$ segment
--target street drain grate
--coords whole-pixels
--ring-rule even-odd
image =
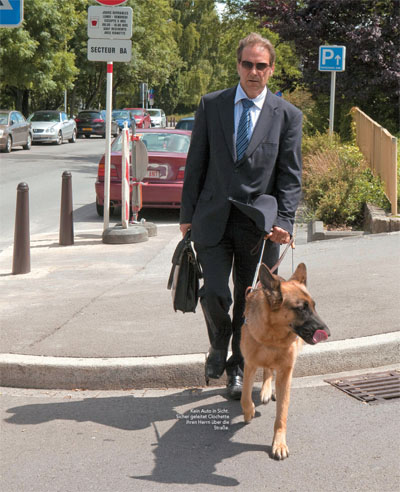
[[[400,398],[400,371],[389,371],[385,372],[365,374],[361,375],[337,379],[325,380],[325,381],[360,401],[371,404],[386,402],[395,400]]]

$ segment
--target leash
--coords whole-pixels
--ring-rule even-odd
[[[256,287],[258,279],[259,272],[262,262],[263,255],[267,238],[264,238],[261,251],[260,257],[258,262],[250,291],[254,290]],[[272,273],[277,270],[277,269],[283,260],[289,248],[293,243],[294,245],[294,235],[287,244],[283,252],[280,257],[276,263],[270,270],[271,274]],[[293,247],[292,248],[292,272],[293,270],[294,263]]]

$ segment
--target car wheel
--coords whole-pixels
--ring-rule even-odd
[[[28,137],[27,142],[23,147],[23,149],[28,150],[32,149],[31,148],[32,142],[32,138],[30,134],[28,134]]]
[[[72,136],[69,140],[70,143],[75,143],[76,141],[77,136],[76,131],[77,130],[73,130]]]
[[[61,145],[63,143],[63,139],[62,132],[60,131],[57,136],[56,145]]]
[[[9,136],[7,138],[6,146],[4,150],[4,152],[9,153],[11,152],[12,146],[12,138],[13,137]]]
[[[96,208],[97,214],[101,217],[103,217],[104,213],[104,206],[99,204],[96,199]]]

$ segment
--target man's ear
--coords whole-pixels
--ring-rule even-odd
[[[269,304],[272,310],[279,309],[282,303],[281,283],[278,277],[272,274],[269,269],[265,264],[261,264],[259,275],[262,287],[267,298]]]
[[[306,285],[307,281],[307,272],[306,267],[304,263],[300,263],[291,277],[290,280],[295,280],[302,284]]]

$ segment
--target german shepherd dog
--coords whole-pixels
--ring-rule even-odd
[[[262,403],[266,404],[272,399],[277,401],[277,407],[272,448],[272,457],[281,461],[290,455],[286,441],[286,426],[290,396],[292,375],[297,355],[304,341],[309,344],[314,344],[327,339],[331,332],[315,311],[315,303],[306,289],[306,266],[301,262],[288,282],[273,273],[262,263],[260,270],[260,280],[256,289],[249,292],[246,298],[245,317],[241,338],[241,350],[245,361],[242,397],[241,402],[245,422],[249,423],[255,414],[255,406],[252,400],[252,389],[257,368],[263,367],[263,382],[260,395]],[[274,370],[276,374],[276,398],[272,391],[272,379]]]

